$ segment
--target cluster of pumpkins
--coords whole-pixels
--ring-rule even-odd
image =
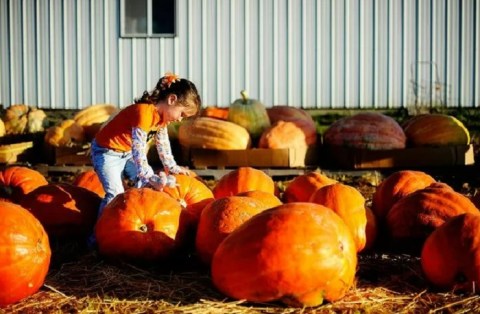
[[[307,111],[298,108],[281,105],[267,108],[258,100],[248,98],[246,92],[241,91],[242,98],[236,100],[228,107],[222,108],[209,106],[203,109],[199,117],[184,122],[179,124],[177,133],[172,136],[177,137],[181,145],[188,148],[198,148],[220,150],[241,150],[254,147],[275,149],[305,147],[313,145],[317,142],[317,131],[315,122]]]
[[[32,106],[24,104],[15,104],[6,109],[0,120],[0,137],[8,135],[16,135],[20,134],[42,132],[46,124],[46,118],[47,116],[44,111]]]
[[[281,191],[276,183],[263,171],[249,167],[241,167],[226,174],[211,189],[196,175],[177,175],[178,186],[158,191],[148,188],[128,189],[109,203],[96,223],[97,208],[104,192],[94,172],[90,170],[80,173],[72,184],[48,183],[42,175],[31,169],[20,167],[10,167],[0,172],[0,187],[9,192],[0,203],[0,244],[3,251],[0,263],[0,306],[6,306],[33,294],[41,287],[48,272],[51,253],[49,238],[79,237],[85,240],[91,232],[95,232],[99,253],[107,258],[159,263],[191,247],[200,261],[209,266],[214,286],[228,297],[256,302],[281,301],[291,306],[313,306],[342,299],[355,283],[358,254],[368,250],[376,250],[380,241],[387,241],[390,249],[420,255],[425,277],[434,284],[447,289],[473,287],[480,282],[477,262],[480,252],[477,230],[480,226],[479,196],[470,199],[423,172],[406,170],[396,172],[384,179],[376,189],[370,205],[358,189],[317,172],[309,172],[296,177]]]

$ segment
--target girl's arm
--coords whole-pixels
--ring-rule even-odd
[[[173,156],[169,139],[167,127],[166,126],[161,128],[156,132],[155,139],[156,148],[160,159],[162,163],[167,174],[176,174],[180,173],[185,174],[189,174],[188,169],[178,166]]]
[[[146,154],[147,146],[147,133],[139,128],[133,128],[132,133],[132,158],[136,166],[138,179],[140,180],[143,186],[151,185],[158,190],[161,190],[165,185],[174,186],[176,182],[174,177],[164,175],[160,176],[155,174],[148,162]]]

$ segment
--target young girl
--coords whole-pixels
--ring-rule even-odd
[[[149,186],[161,191],[165,185],[172,186],[176,184],[175,177],[170,174],[188,174],[188,170],[177,165],[172,154],[167,129],[168,123],[181,120],[196,114],[201,106],[201,99],[194,84],[186,79],[181,79],[174,74],[168,73],[158,81],[154,90],[150,93],[145,91],[142,97],[135,100],[135,103],[124,108],[106,122],[96,135],[92,142],[91,155],[93,166],[104,188],[106,194],[100,206],[98,216],[102,213],[104,207],[118,194],[124,192],[123,179],[124,177],[136,182],[135,187],[141,187]],[[155,146],[165,170],[156,174],[148,163],[146,155],[147,147],[147,137],[150,132],[155,132]]]

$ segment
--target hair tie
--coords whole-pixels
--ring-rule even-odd
[[[164,76],[161,81],[161,88],[164,90],[168,88],[170,88],[171,84],[180,80],[179,76],[171,72],[167,72]]]

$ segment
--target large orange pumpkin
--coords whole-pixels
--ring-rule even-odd
[[[318,172],[309,172],[298,176],[291,181],[286,188],[283,195],[284,202],[288,203],[293,202],[308,202],[312,194],[318,189],[326,185],[333,184],[337,182],[336,180],[330,178],[325,175]]]
[[[379,112],[364,112],[340,119],[334,122],[324,133],[324,144],[328,145],[349,147],[361,149],[378,150],[403,149],[406,145],[406,137],[402,127],[392,118]]]
[[[461,121],[453,116],[445,114],[434,113],[430,114],[422,114],[414,116],[409,119],[403,124],[403,128],[406,135],[408,143],[413,146],[438,146],[461,145],[466,145],[470,144],[470,135],[468,130]]]
[[[240,167],[222,176],[213,189],[214,198],[218,198],[235,195],[239,193],[254,190],[260,190],[274,194],[278,194],[277,186],[276,185],[272,178],[262,171],[251,167]]]
[[[99,251],[102,255],[112,258],[118,258],[137,261],[150,261],[167,259],[184,245],[184,234],[180,234],[183,229],[180,223],[182,209],[179,202],[164,192],[156,191],[149,188],[129,189],[115,197],[110,203],[106,205],[102,214],[96,223],[95,232]]]
[[[49,268],[51,255],[51,251],[47,234],[38,220],[29,212],[20,206],[9,202],[4,202],[0,201],[0,245],[1,249],[0,270],[0,308],[14,303],[34,294],[43,284]]]
[[[197,177],[179,174],[175,175],[177,184],[177,187],[165,187],[163,191],[178,201],[179,201],[183,209],[183,216],[185,216],[185,221],[189,228],[196,229],[201,214],[206,205],[212,202],[214,198],[212,191],[200,180]]]
[[[475,292],[480,283],[480,271],[479,267],[480,263],[480,215],[467,213],[453,218],[435,230],[427,239],[422,249],[421,258],[421,263],[423,271],[427,279],[435,285],[444,289],[457,289]]]
[[[380,183],[380,184],[376,189],[372,199],[372,210],[379,219],[383,220],[394,203],[403,197],[417,190],[424,188],[437,181],[435,179],[426,173],[421,171],[404,170],[402,171],[398,171],[390,175]]]
[[[27,194],[22,200],[20,204],[25,208],[31,211],[34,216],[40,221],[50,236],[63,237],[86,237],[92,233],[101,199],[97,194],[84,188],[70,184],[64,183],[59,184],[50,184],[41,186]]]
[[[366,229],[367,221],[365,205],[365,199],[361,193],[356,188],[340,183],[336,183],[322,187],[313,193],[309,201],[318,204],[323,205],[331,209],[340,216],[349,228],[352,233],[358,252],[362,251],[366,244]]]
[[[214,255],[211,268],[213,283],[221,292],[232,298],[258,302],[267,302],[279,300],[294,306],[314,306],[322,304],[324,300],[332,302],[341,299],[353,284],[357,265],[356,248],[350,231],[341,218],[330,209],[318,204],[308,203],[289,203],[260,213],[251,218],[222,241]]]
[[[196,251],[201,261],[206,264],[210,264],[213,255],[221,241],[242,224],[253,216],[273,206],[267,205],[261,201],[250,197],[231,196],[218,199],[206,206],[202,213],[198,226],[195,242]]]
[[[10,200],[18,204],[26,194],[40,186],[47,185],[48,182],[44,176],[38,171],[21,166],[12,166],[0,171],[0,197]]]
[[[86,170],[81,172],[77,174],[72,184],[81,187],[85,188],[95,193],[101,197],[102,199],[105,195],[105,192],[103,187],[97,174],[93,169],[89,169],[91,170]]]
[[[449,186],[443,183],[433,183],[428,187],[414,192],[398,200],[392,207],[388,213],[386,220],[387,230],[394,244],[392,247],[401,250],[411,250],[418,253],[427,237],[437,228],[453,217],[465,213],[479,214],[478,210],[469,198],[455,191]]]

